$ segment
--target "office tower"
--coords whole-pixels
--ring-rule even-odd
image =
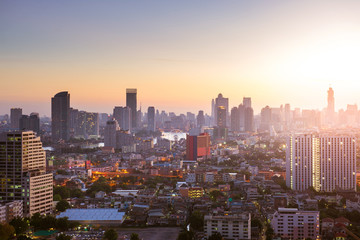
[[[207,238],[218,231],[224,239],[251,239],[251,213],[247,214],[214,215],[212,214],[204,216],[204,232]]]
[[[272,219],[271,224],[274,230],[275,235],[279,236],[282,239],[320,239],[320,228],[319,211],[301,211],[295,208],[279,208],[274,214]]]
[[[251,108],[252,106],[251,98],[249,97],[244,97],[243,100],[243,104],[245,108]]]
[[[215,101],[216,100],[212,99],[211,106],[211,121],[210,126],[216,125],[215,124],[216,119],[215,116]]]
[[[261,119],[260,130],[265,131],[269,131],[270,129],[271,124],[272,120],[272,110],[269,106],[265,106],[267,107],[262,108],[261,113]]]
[[[197,127],[201,128],[201,127],[205,125],[205,120],[204,111],[200,110],[198,113],[197,118]]]
[[[87,138],[91,136],[96,137],[99,135],[99,115],[98,113],[86,112],[86,118],[85,133],[85,137]]]
[[[239,117],[239,121],[240,131],[245,131],[245,108],[243,104],[240,104],[238,107]]]
[[[131,128],[136,128],[137,126],[137,89],[126,89],[126,106],[130,108],[131,110]]]
[[[227,121],[226,121],[229,115],[229,100],[228,98],[224,98],[221,92],[215,100],[215,104],[214,108],[215,112],[215,118],[214,118],[216,125],[218,122],[217,123],[218,119],[217,113],[218,115],[218,109],[219,107],[223,107],[225,110],[225,123],[224,127],[228,126],[226,125]]]
[[[118,123],[121,129],[130,131],[132,128],[131,126],[132,122],[131,118],[132,114],[131,109],[128,107],[115,107],[113,111],[113,116]]]
[[[37,134],[41,133],[40,132],[40,123],[39,114],[37,113],[31,113],[30,116],[26,115],[22,115],[19,122],[19,129],[22,130],[29,130],[34,132]]]
[[[42,214],[51,214],[53,207],[53,177],[52,173],[46,174],[46,154],[42,147],[42,144],[39,137],[38,137],[31,131],[17,131],[15,132],[5,132],[0,134],[0,199],[5,201],[22,200],[24,205],[24,216],[30,216],[38,212]]]
[[[354,137],[346,136],[338,136],[322,135],[318,136],[309,134],[303,134],[301,135],[295,135],[288,137],[286,153],[286,180],[287,186],[294,190],[303,191],[311,187],[318,191],[332,192],[337,189],[356,191],[356,143]]]
[[[99,116],[99,126],[106,126],[106,123],[109,119],[109,115],[106,113],[100,113]]]
[[[22,109],[20,108],[11,108],[10,113],[11,128],[14,129],[19,129],[19,122],[22,115]]]
[[[77,130],[78,131],[79,111],[80,110],[76,109],[70,108],[70,114],[69,127],[69,131],[70,137],[74,137],[73,138],[78,134]]]
[[[330,87],[328,91],[328,101],[327,110],[328,120],[330,125],[334,123],[335,111],[335,105],[334,90]]]
[[[218,107],[217,108],[217,126],[220,127],[224,127],[225,129],[226,125],[226,108],[224,106],[220,106]]]
[[[147,117],[148,121],[148,130],[151,131],[155,132],[156,127],[155,124],[155,108],[153,107],[148,107]]]
[[[116,148],[116,132],[121,129],[120,128],[117,121],[115,119],[107,121],[107,123],[105,128],[104,137],[104,143],[105,147],[111,147]]]
[[[254,122],[253,124],[254,120],[253,122],[254,117],[253,110],[251,107],[247,107],[246,109],[245,107],[244,114],[244,130],[247,132],[252,132],[253,130]]]
[[[207,133],[203,133],[197,136],[193,136],[187,135],[186,140],[186,159],[189,160],[197,160],[198,157],[206,157],[206,158],[210,156],[210,137]]]
[[[241,131],[240,130],[240,118],[239,111],[237,107],[233,107],[231,110],[231,130],[237,132]]]
[[[142,123],[143,115],[141,109],[141,107],[137,112],[137,122],[136,126],[139,128],[142,128]]]
[[[285,104],[285,108],[284,112],[285,118],[285,122],[286,130],[289,130],[292,118],[291,120],[291,111],[290,104]]]
[[[70,94],[66,91],[62,92],[60,92],[55,95],[52,99],[52,111],[51,115],[52,119],[52,140],[55,142],[61,140],[65,140],[65,141],[69,140],[70,136]]]

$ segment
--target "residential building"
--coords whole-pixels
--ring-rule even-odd
[[[276,237],[280,237],[283,239],[320,239],[320,226],[319,211],[301,211],[295,208],[279,208],[274,214],[271,223]]]
[[[230,239],[240,240],[241,239],[251,239],[251,213],[247,214],[243,214],[223,215],[204,215],[204,232],[207,238],[208,237],[217,232],[219,232],[225,240]]]
[[[23,201],[24,216],[30,216],[37,212],[44,214],[50,214],[53,210],[53,177],[52,173],[46,173],[46,157],[39,137],[38,137],[31,131],[18,131],[14,132],[4,132],[0,134],[0,200],[10,201],[19,200]]]

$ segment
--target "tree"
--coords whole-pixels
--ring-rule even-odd
[[[70,208],[70,204],[65,200],[63,200],[59,201],[56,205],[56,210],[62,212],[66,211],[66,209]]]
[[[263,230],[262,229],[262,223],[259,219],[255,218],[254,217],[251,221],[251,227],[258,227],[259,231]]]
[[[118,236],[117,232],[113,229],[109,229],[107,230],[106,230],[104,235],[104,239],[109,240],[117,240]]]
[[[322,209],[326,208],[327,204],[326,200],[322,198],[323,199],[319,200],[318,204],[318,208],[321,209]]]
[[[209,194],[211,199],[215,202],[216,202],[219,197],[223,196],[223,193],[218,190],[214,190],[209,193],[211,194]]]
[[[17,240],[31,240],[33,239],[25,235],[21,235],[17,237]]]
[[[208,240],[222,240],[223,239],[221,234],[218,232],[217,232],[213,233],[213,234],[209,236]]]
[[[203,227],[204,223],[204,217],[202,213],[198,211],[194,211],[191,215],[189,219],[190,227],[196,230],[201,231]]]
[[[181,232],[180,232],[177,238],[177,240],[192,240],[193,238],[193,232],[185,231]]]
[[[59,194],[61,197],[61,199],[66,199],[70,197],[70,192],[68,188],[63,186],[58,186],[60,187],[55,187],[53,192],[54,196],[57,194]]]
[[[140,240],[139,235],[136,233],[132,233],[130,237],[130,240]]]
[[[70,224],[67,217],[63,217],[65,218],[60,218],[56,219],[56,228],[62,231],[64,231],[68,230],[68,229],[70,225]]]
[[[2,225],[0,225],[0,239],[6,240],[12,238],[14,236],[15,232],[15,231],[14,227],[7,223],[6,223]]]
[[[270,240],[273,239],[274,235],[274,231],[272,227],[269,225],[267,227],[266,233],[265,231],[266,240]]]
[[[61,234],[55,238],[57,239],[55,240],[71,240],[72,238],[72,237],[65,234]]]
[[[19,218],[21,217],[16,217],[10,221],[10,226],[11,224],[14,228],[17,235],[19,235],[27,231],[29,227],[28,219]]]
[[[53,197],[53,201],[58,201],[62,200],[61,195],[59,194],[55,194]]]
[[[42,215],[41,217],[40,213],[35,213],[30,219],[30,225],[34,227],[35,230],[37,230],[41,228],[42,226]]]

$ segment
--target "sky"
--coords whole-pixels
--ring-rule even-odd
[[[82,110],[111,113],[114,106],[124,106],[126,88],[138,88],[138,104],[145,111],[149,105],[159,109],[178,113],[195,112],[202,110],[210,114],[211,100],[221,93],[230,99],[230,107],[239,105],[244,97],[251,97],[256,114],[265,106],[278,107],[282,104],[290,103],[292,108],[322,109],[326,106],[327,90],[331,85],[335,92],[335,109],[346,108],[346,104],[359,104],[360,76],[360,1],[321,1],[278,1],[274,0],[252,1],[231,0],[225,1],[201,0],[197,1],[141,0],[116,0],[98,1],[72,0],[54,1],[0,0],[0,114],[9,113],[11,107],[22,107],[24,113],[36,112],[49,116],[51,111],[51,97],[61,91],[69,91],[71,96],[71,106]]]

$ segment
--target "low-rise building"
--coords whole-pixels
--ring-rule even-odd
[[[320,232],[320,228],[319,211],[301,211],[295,208],[279,208],[277,212],[274,213],[271,223],[274,230],[276,236],[283,238],[298,239],[319,239]]]
[[[251,239],[251,214],[236,214],[232,215],[204,215],[204,231],[207,237],[208,237],[217,232],[221,234],[224,239],[232,239],[236,240],[245,239]]]

